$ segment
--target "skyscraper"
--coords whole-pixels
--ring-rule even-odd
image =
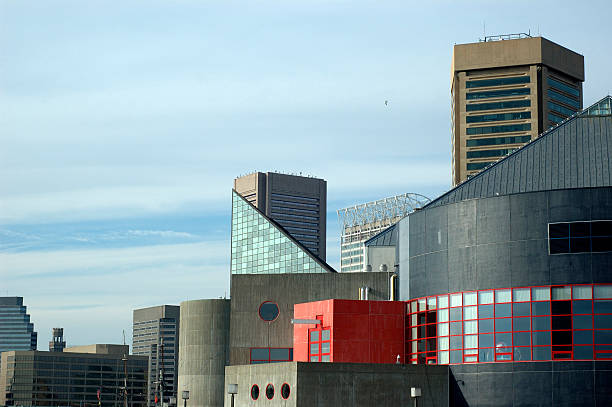
[[[322,179],[269,172],[257,172],[234,179],[234,190],[245,198],[265,215],[278,223],[297,240],[310,251],[324,261],[326,257],[326,181]]]
[[[14,350],[36,350],[37,346],[37,334],[34,330],[33,323],[30,322],[30,316],[26,311],[27,306],[23,306],[23,297],[0,297],[0,352]]]
[[[583,101],[582,83],[584,79],[584,57],[542,37],[532,37],[526,34],[485,37],[482,42],[454,45],[451,71],[452,169],[453,185],[457,185],[497,160],[537,137],[541,133],[582,109]]]
[[[161,403],[169,403],[171,397],[176,397],[178,374],[179,331],[180,307],[172,305],[157,306],[133,310],[133,355],[144,355],[149,357],[147,405],[154,407],[156,398]],[[163,377],[163,386],[160,385],[160,377]],[[163,389],[163,401],[161,395]]]

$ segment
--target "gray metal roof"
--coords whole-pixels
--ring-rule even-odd
[[[364,244],[366,246],[393,246],[397,245],[397,222],[389,227],[365,241]]]
[[[518,193],[560,189],[612,186],[612,117],[610,113],[611,97],[607,96],[596,103],[544,133],[538,138],[486,168],[476,175],[432,201],[425,208],[433,207],[469,199],[481,198]]]

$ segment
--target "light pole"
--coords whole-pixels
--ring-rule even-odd
[[[187,401],[189,398],[189,391],[182,391],[182,398],[184,401],[184,407],[187,407]]]
[[[231,407],[234,407],[234,395],[238,393],[238,384],[228,384],[228,394],[231,394]]]
[[[414,407],[417,407],[417,400],[421,395],[421,388],[415,387],[411,387],[411,396],[414,400]]]

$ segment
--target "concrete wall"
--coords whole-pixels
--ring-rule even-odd
[[[421,387],[422,395],[418,401],[419,407],[438,406],[449,406],[449,366],[401,365],[387,364],[325,363],[311,363],[289,362],[267,365],[231,366],[226,368],[226,386],[231,383],[238,384],[238,393],[235,399],[235,406],[263,406],[330,407],[347,406],[355,407],[412,406],[413,400],[410,396],[411,387]],[[253,401],[250,396],[250,390],[253,384],[258,384],[260,391],[259,400]],[[287,400],[283,400],[280,394],[280,390],[283,383],[289,384],[291,391]],[[273,384],[275,391],[274,399],[270,400],[266,398],[265,389],[268,384]],[[226,394],[224,406],[229,407],[231,398]]]
[[[187,389],[190,393],[189,407],[222,406],[223,400],[224,368],[227,363],[229,331],[230,301],[223,299],[185,301],[180,304],[180,347],[178,370],[178,404],[181,404],[181,392]]]
[[[541,285],[590,283],[612,283],[612,253],[588,253],[557,255],[548,255],[548,223],[555,222],[612,219],[612,188],[558,190],[518,194],[481,199],[474,199],[422,210],[410,215],[409,254],[405,249],[406,245],[400,240],[400,261],[409,255],[410,298],[470,290]],[[400,273],[405,279],[405,274],[400,269]]]
[[[250,347],[266,347],[293,348],[293,327],[290,321],[293,317],[293,304],[330,299],[359,299],[359,287],[370,286],[369,300],[387,300],[389,295],[388,273],[374,272],[370,273],[336,273],[292,274],[242,275],[232,275],[230,365],[250,364]],[[272,322],[263,321],[258,315],[259,307],[265,301],[272,301],[278,304],[280,313],[277,319]]]

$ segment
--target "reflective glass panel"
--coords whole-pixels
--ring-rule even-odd
[[[478,323],[479,324],[478,329],[480,333],[489,333],[493,332],[494,326],[494,320],[492,319],[488,319],[486,320],[479,320]]]
[[[511,291],[509,290],[496,290],[495,293],[495,301],[498,303],[502,303],[511,302]]]
[[[578,330],[574,330],[576,331],[573,331],[573,343],[576,344],[592,344],[593,342],[593,331],[591,330],[582,331]]]
[[[498,332],[505,332],[512,331],[512,319],[510,318],[503,318],[499,319],[495,319],[495,331]]]
[[[511,315],[511,304],[507,303],[509,304],[495,304],[495,317],[510,317]]]
[[[588,360],[592,360],[593,358],[593,347],[591,346],[574,346],[574,360],[581,360],[579,359]]]
[[[572,289],[572,297],[575,299],[591,299],[592,297],[592,287],[590,286],[573,286]]]
[[[536,316],[532,317],[532,330],[536,331],[539,330],[550,330],[551,328],[551,320],[549,316],[541,317],[534,317]]]
[[[477,321],[465,321],[464,324],[464,333],[467,334],[474,334],[478,332],[478,325]]]
[[[465,293],[463,294],[464,298],[464,305],[476,305],[477,301],[477,293],[475,292],[468,292],[470,293]]]
[[[516,346],[530,346],[531,344],[531,334],[528,332],[517,332],[513,333],[513,345]]]
[[[465,342],[464,344],[464,348],[477,348],[478,346],[478,335],[465,335],[464,338]]]
[[[493,291],[481,291],[483,292],[479,292],[479,304],[492,304],[493,302],[494,297],[493,295]]]
[[[572,304],[572,313],[575,314],[590,314],[593,312],[592,301],[590,300],[579,300],[577,301],[573,301]]]
[[[533,360],[551,360],[551,350],[550,346],[539,346],[533,348]]]
[[[520,318],[514,318],[513,323],[513,331],[527,331],[531,330],[531,318],[527,317],[524,317]]]
[[[438,345],[440,350],[448,350],[449,348],[449,338],[447,337],[442,337],[438,338]]]
[[[464,307],[464,315],[463,319],[467,320],[476,319],[477,317],[477,306],[471,306],[467,307]]]
[[[447,323],[442,323],[438,324],[438,335],[440,336],[444,336],[449,334],[449,324]]]
[[[451,336],[450,339],[450,348],[453,349],[458,349],[462,348],[462,336]]]
[[[322,331],[322,340],[330,340],[330,330],[328,329]]]
[[[516,316],[529,316],[531,313],[531,304],[527,302],[528,303],[517,303],[513,304],[513,315]]]
[[[513,360],[516,361],[530,361],[531,359],[531,348],[529,347],[515,347],[514,350],[514,356]]]
[[[571,299],[571,288],[568,286],[564,286],[562,287],[552,287],[551,290],[551,296],[553,300],[567,300]]]
[[[522,288],[518,289],[514,289],[513,292],[513,301],[516,302],[530,301],[530,289],[528,288]]]
[[[444,310],[439,310],[437,311],[438,315],[438,321],[441,322],[447,322],[449,319],[449,310],[447,309],[442,309]]]
[[[493,318],[494,316],[494,306],[492,305],[482,305],[478,307],[478,312],[479,318],[483,319],[486,318]]]
[[[448,296],[446,295],[442,296],[438,296],[438,308],[444,308],[448,307]]]
[[[612,298],[612,285],[596,285],[593,287],[594,293],[594,298],[600,299],[603,298]]]
[[[548,287],[539,287],[535,288],[532,288],[532,300],[535,301],[539,301],[550,300],[550,288]]]
[[[550,302],[532,302],[532,315],[550,315]]]
[[[451,307],[457,307],[462,305],[462,295],[460,294],[451,294],[450,299],[450,303]]]
[[[551,343],[551,332],[549,331],[545,331],[541,332],[532,332],[532,337],[533,345],[547,345]]]

